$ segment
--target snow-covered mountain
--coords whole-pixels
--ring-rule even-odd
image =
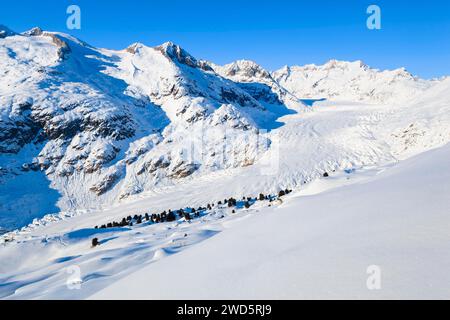
[[[294,187],[312,179],[326,169],[345,166],[351,163],[372,163],[397,157],[404,146],[401,137],[390,146],[390,129],[381,139],[350,145],[348,140],[374,135],[365,125],[377,123],[395,111],[385,107],[382,112],[368,116],[354,113],[343,121],[335,119],[335,129],[343,125],[342,139],[335,135],[328,140],[318,138],[331,127],[314,127],[301,116],[313,110],[311,99],[362,101],[374,104],[410,104],[445,81],[429,81],[416,78],[403,70],[381,71],[371,69],[359,62],[352,63],[332,61],[323,66],[288,67],[272,73],[253,62],[242,60],[223,66],[197,59],[178,46],[170,42],[151,48],[137,42],[120,51],[95,48],[67,34],[43,31],[39,27],[20,34],[1,26],[0,40],[0,227],[12,228],[22,226],[47,213],[102,208],[155,193],[168,187],[222,174],[227,170],[240,170],[271,159],[273,152],[281,152],[281,167],[275,178],[270,175],[257,182],[261,191],[275,191],[279,186]],[[415,140],[427,126],[423,121],[410,130]],[[250,188],[250,182],[243,182],[233,187],[243,193]],[[315,153],[316,157],[297,159],[298,154]],[[429,147],[446,140],[447,136],[440,135]],[[406,129],[411,123],[405,123],[391,131]],[[325,141],[327,150],[317,149]]]
[[[312,65],[300,66],[287,66],[272,73],[272,77],[284,87],[295,95],[302,98],[343,100],[352,101],[359,101],[371,103],[393,103],[400,104],[410,101],[432,86],[437,81],[429,81],[421,79],[412,75],[403,68],[383,71],[371,68],[360,61],[351,62],[332,60],[321,66]]]
[[[105,203],[111,203],[159,185],[170,184],[172,180],[221,169],[252,164],[270,143],[259,131],[270,130],[278,125],[276,121],[281,115],[303,108],[301,101],[292,101],[288,108],[278,97],[278,93],[265,89],[257,94],[216,74],[207,64],[197,60],[177,45],[169,43],[153,48],[137,43],[122,51],[97,49],[66,34],[46,32],[36,28],[22,34],[15,34],[4,27],[4,38],[0,40],[1,69],[0,96],[1,119],[0,148],[1,180],[4,190],[51,180],[50,187],[62,195],[58,203],[61,209],[82,208]],[[22,214],[7,207],[12,198],[3,193],[0,217]],[[20,205],[29,192],[10,192]],[[234,150],[222,151],[224,138]],[[198,141],[202,141],[200,150],[192,150]],[[21,210],[30,211],[27,203]],[[44,173],[45,177],[39,176],[36,172]]]

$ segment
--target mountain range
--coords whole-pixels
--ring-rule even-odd
[[[34,28],[19,34],[1,25],[0,39],[0,226],[8,229],[20,227],[45,214],[107,207],[175,185],[253,166],[267,158],[271,152],[290,146],[294,158],[309,148],[302,145],[307,134],[312,144],[320,127],[297,129],[308,122],[298,118],[318,110],[321,101],[350,102],[384,107],[382,116],[373,114],[356,117],[359,133],[374,145],[337,147],[339,143],[328,141],[332,148],[326,155],[313,157],[312,164],[299,166],[287,160],[289,164],[264,181],[238,187],[240,193],[255,187],[268,192],[283,187],[295,188],[312,179],[323,171],[347,166],[351,163],[368,164],[401,156],[406,143],[409,151],[422,135],[434,141],[425,143],[429,148],[448,140],[446,133],[423,133],[424,120],[414,123],[397,121],[388,134],[399,134],[399,138],[375,139],[369,124],[400,116],[405,109],[422,101],[432,101],[448,88],[449,78],[426,80],[413,76],[403,68],[387,71],[374,70],[361,62],[330,61],[324,65],[288,66],[271,73],[252,61],[240,60],[223,66],[195,58],[178,45],[168,42],[156,47],[135,43],[122,50],[111,50],[96,48],[67,34]],[[443,121],[436,112],[429,121]],[[281,150],[281,163],[287,161]]]

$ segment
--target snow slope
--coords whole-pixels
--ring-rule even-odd
[[[236,214],[226,207],[216,208],[198,220],[188,223],[182,220],[170,223],[101,230],[92,229],[92,223],[102,223],[130,212],[138,212],[139,205],[133,209],[122,207],[92,215],[86,220],[87,215],[66,220],[33,230],[21,235],[15,242],[4,244],[0,249],[0,296],[9,299],[76,299],[81,298],[106,299],[201,299],[226,298],[241,299],[348,298],[388,299],[446,298],[450,297],[448,269],[450,261],[448,253],[450,218],[448,214],[450,187],[448,173],[449,145],[419,155],[394,165],[336,172],[329,178],[316,180],[299,191],[284,198],[282,203],[258,202],[249,209],[237,209]],[[373,265],[380,266],[382,273],[382,290],[370,291],[366,288],[367,268]],[[90,240],[97,236],[102,244],[96,248],[90,248]],[[140,209],[147,209],[141,202]],[[192,197],[199,193],[194,189]],[[165,198],[166,204],[173,199]]]
[[[448,164],[450,157],[450,147],[446,146],[405,161],[392,168],[357,183],[310,195],[295,194],[278,207],[261,209],[250,217],[240,221],[216,236],[188,250],[148,266],[122,279],[90,298],[97,299],[313,299],[450,299],[450,257],[448,253],[450,249],[450,176]],[[368,267],[374,265],[381,267],[381,290],[370,291],[366,285]],[[315,187],[314,193],[327,186],[327,182]]]

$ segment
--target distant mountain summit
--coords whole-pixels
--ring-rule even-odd
[[[415,96],[432,86],[434,82],[421,79],[413,76],[403,68],[395,70],[391,70],[381,71],[376,69],[372,69],[361,61],[348,62],[335,60],[332,60],[321,66],[313,65],[285,67],[277,71],[273,72],[272,76],[281,85],[298,97],[307,98],[321,98],[354,101],[362,101],[372,103],[402,103],[412,99]]]

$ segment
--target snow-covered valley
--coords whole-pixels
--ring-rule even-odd
[[[121,51],[98,49],[68,35],[34,29],[21,35],[8,30],[0,41],[0,225],[7,233],[0,237],[0,299],[153,298],[449,298],[450,190],[448,182],[450,127],[450,78],[427,80],[414,77],[405,70],[379,71],[358,62],[331,61],[323,66],[287,67],[272,73],[252,62],[242,60],[223,66],[195,58],[171,42],[152,48],[137,43]],[[161,213],[165,209],[195,208],[215,203],[190,222],[184,216],[166,223],[143,223],[101,229],[94,228],[129,216]],[[283,189],[293,189],[293,193],[274,200],[252,201],[247,209],[241,200],[235,208],[218,202],[228,198],[257,197],[260,193],[276,195]],[[383,272],[383,290],[371,291],[366,288],[366,268],[378,264]],[[100,240],[100,246],[90,246],[94,237]]]
[[[446,146],[440,149],[429,151],[394,165],[337,172],[327,178],[318,179],[279,201],[257,201],[249,209],[218,206],[190,222],[181,219],[175,222],[158,224],[146,223],[130,227],[99,230],[92,227],[96,223],[104,223],[123,216],[125,212],[145,212],[149,203],[143,200],[133,206],[121,207],[68,219],[19,234],[16,241],[2,246],[0,254],[2,263],[1,298],[16,299],[252,299],[348,299],[408,299],[429,298],[446,299],[450,296],[448,268],[450,264],[449,248],[450,236],[448,157],[450,149]],[[382,272],[382,290],[370,291],[366,286],[367,268],[373,265],[379,266]],[[100,238],[101,246],[91,248],[92,237]],[[174,202],[164,197],[156,206]],[[194,189],[190,197],[197,199],[195,195],[200,190]]]
[[[320,299],[448,299],[450,295],[450,254],[450,176],[448,168],[450,150],[448,146],[440,150],[434,150],[405,161],[392,168],[338,174],[329,181],[318,181],[295,195],[286,197],[281,205],[269,208],[258,208],[248,212],[246,219],[225,220],[221,225],[225,230],[216,236],[180,253],[144,267],[139,271],[127,276],[91,297],[95,299],[192,299]],[[368,290],[369,271],[374,266],[380,268],[380,290]]]

